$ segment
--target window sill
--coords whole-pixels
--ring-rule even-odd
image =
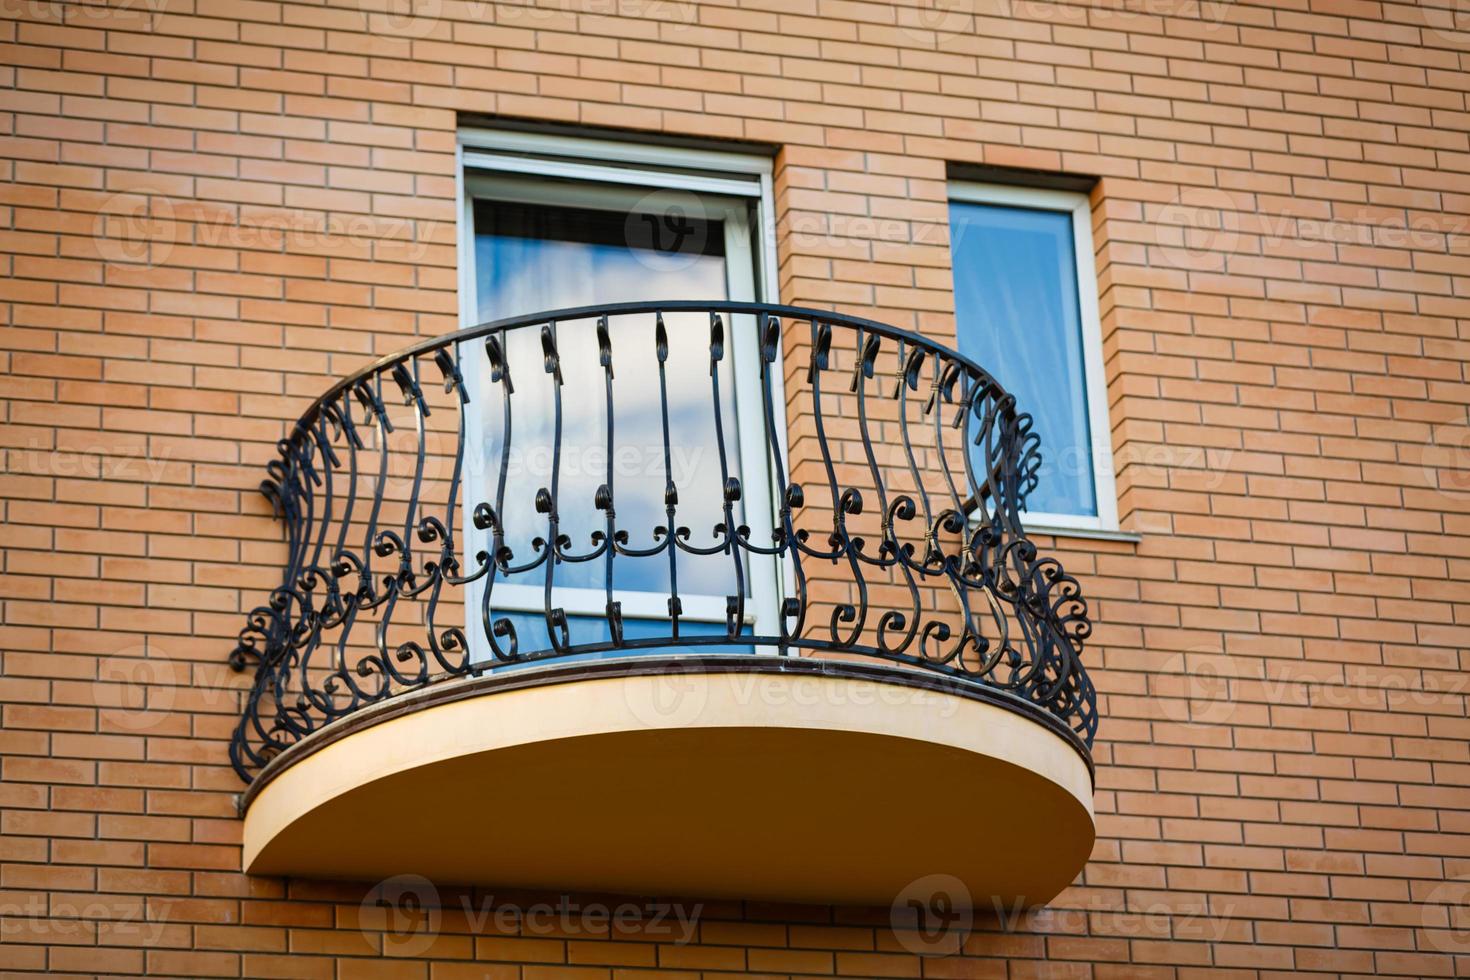
[[[1076,528],[1026,522],[1023,514],[1021,523],[1028,535],[1042,534],[1060,538],[1070,538],[1137,543],[1142,541],[1143,536],[1139,533],[1129,531],[1097,528]]]
[[[1023,512],[1021,516],[1021,523],[1027,535],[1041,534],[1059,538],[1070,538],[1124,542],[1137,544],[1143,540],[1143,534],[1136,532],[1096,527],[1075,527],[1028,520]],[[971,527],[975,526],[973,515],[969,522]]]

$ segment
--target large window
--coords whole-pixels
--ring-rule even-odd
[[[463,133],[462,319],[466,325],[561,309],[617,303],[765,299],[760,281],[770,162],[733,155],[514,133]],[[668,400],[670,458],[665,466],[653,315],[617,316],[610,321],[616,436],[612,454],[619,524],[631,531],[631,548],[651,547],[653,528],[664,521],[665,480],[677,486],[681,523],[692,528],[696,547],[721,519],[722,479],[710,393],[707,316],[668,312]],[[492,386],[482,350],[462,351],[471,398],[466,435],[466,518],[475,501],[493,499],[502,457],[508,458],[503,518],[507,545],[517,555],[530,555],[546,521],[535,511],[538,488],[553,485],[553,377],[542,371],[519,371],[512,390]],[[557,321],[561,392],[567,404],[555,475],[559,498],[587,504],[561,508],[561,531],[584,550],[603,520],[591,502],[609,473],[608,434],[602,411],[589,409],[588,394],[604,391],[596,320],[584,317]],[[762,431],[748,414],[759,410],[753,317],[731,317],[732,355],[721,367],[730,470],[747,488],[736,517],[767,539],[772,521]],[[625,557],[614,564],[614,586],[628,638],[666,631],[671,574],[667,558]],[[678,573],[685,634],[725,633],[726,597],[732,587],[728,557],[682,555]],[[556,564],[554,603],[566,610],[573,644],[607,641],[603,562]],[[543,570],[498,577],[493,593],[496,614],[510,617],[528,653],[545,647]],[[774,560],[749,570],[747,628],[773,633],[778,583]],[[506,355],[512,364],[541,364],[540,332],[523,328],[505,334]],[[508,452],[504,443],[503,399],[510,399],[516,429]],[[471,636],[478,644],[478,582],[470,592]]]
[[[950,228],[959,350],[989,370],[1017,398],[1020,408],[1033,416],[1042,440],[1043,459],[1039,484],[1028,500],[1027,523],[1039,529],[1116,530],[1117,521],[1088,200],[1084,194],[959,183],[951,187]]]

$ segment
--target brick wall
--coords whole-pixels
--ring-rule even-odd
[[[599,976],[628,972],[971,976],[1452,975],[1466,970],[1470,851],[1470,732],[1463,691],[1470,580],[1470,22],[1463,4],[975,1],[916,5],[805,0],[683,4],[665,0],[294,4],[249,0],[118,0],[110,5],[7,0],[0,26],[0,208],[4,490],[0,828],[1,971],[31,973],[340,977]],[[410,958],[360,912],[364,889],[243,878],[226,749],[240,682],[223,663],[241,619],[279,575],[279,533],[255,487],[277,437],[329,378],[456,322],[454,135],[460,112],[776,143],[781,297],[952,336],[944,194],[947,162],[1098,175],[1093,212],[1121,513],[1140,541],[1047,543],[1084,582],[1100,624],[1088,657],[1104,699],[1094,860],[1052,908],[1018,922],[982,921],[960,957],[919,958],[868,911],[706,905],[692,945],[650,931],[507,927],[461,918],[451,895],[434,946]]]

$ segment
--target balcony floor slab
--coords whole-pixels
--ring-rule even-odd
[[[1079,742],[1020,700],[908,669],[793,658],[660,655],[538,668],[440,683],[363,711],[298,743],[265,769],[247,797],[243,859],[248,873],[372,880],[410,872],[447,884],[887,906],[916,879],[938,873],[959,879],[976,907],[1041,905],[1067,885],[1086,862],[1095,837],[1090,762]]]

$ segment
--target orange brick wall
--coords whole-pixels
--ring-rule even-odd
[[[6,0],[0,25],[0,220],[4,574],[0,578],[0,972],[200,977],[428,978],[719,974],[1154,977],[1466,973],[1470,954],[1470,735],[1463,675],[1470,624],[1470,19],[1462,3],[935,0],[931,2],[567,0],[537,4],[444,0],[281,3],[264,0]],[[360,912],[364,889],[243,877],[226,746],[241,682],[224,664],[242,615],[277,583],[280,533],[255,487],[287,424],[335,375],[456,323],[454,136],[461,112],[776,144],[781,300],[870,315],[946,338],[954,331],[944,217],[947,162],[1093,175],[1098,275],[1122,519],[1140,542],[1044,541],[1083,582],[1100,624],[1087,656],[1103,698],[1094,858],[1072,890],[1021,923],[983,919],[960,957],[919,958],[872,911],[705,905],[693,944],[648,930],[499,929],[445,912],[437,941],[410,958]]]

